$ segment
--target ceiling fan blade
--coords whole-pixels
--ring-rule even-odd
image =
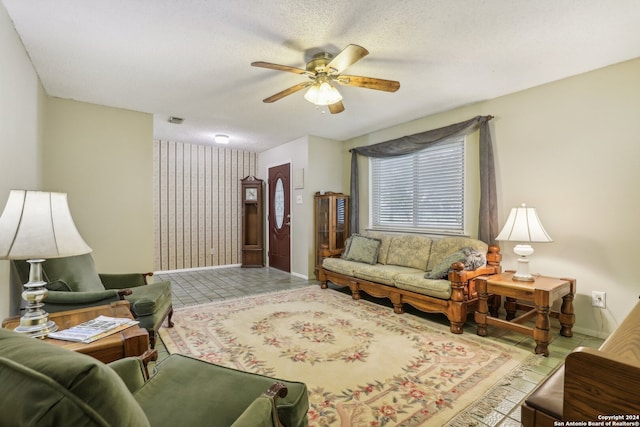
[[[341,112],[345,110],[344,106],[341,100],[336,103],[327,105],[331,114],[336,114]]]
[[[284,97],[294,93],[303,89],[313,84],[314,83],[312,81],[300,83],[275,94],[263,100],[264,103],[271,103],[276,101]]]
[[[339,74],[342,72],[348,67],[356,62],[365,56],[369,54],[368,50],[358,45],[350,44],[345,48],[335,57],[327,64],[327,68],[336,70],[332,73]]]
[[[360,87],[390,92],[394,92],[398,90],[401,84],[397,81],[369,77],[346,75],[342,75],[335,79],[337,82],[343,85],[355,86]]]
[[[254,62],[250,64],[253,66],[281,71],[285,71],[294,73],[299,74],[309,74],[306,70],[294,67],[289,66],[270,63],[261,61]]]

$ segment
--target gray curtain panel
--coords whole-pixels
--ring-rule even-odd
[[[476,116],[470,120],[423,132],[371,145],[352,148],[350,193],[351,197],[350,227],[351,233],[357,233],[359,229],[359,196],[357,154],[369,157],[391,157],[404,155],[416,152],[425,148],[429,145],[447,138],[469,134],[479,130],[480,171],[481,191],[478,239],[490,244],[495,244],[495,238],[499,232],[497,222],[497,202],[494,159],[491,135],[488,123],[492,116]]]

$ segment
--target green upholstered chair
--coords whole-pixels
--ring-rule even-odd
[[[280,380],[227,368],[179,355],[172,355],[156,365],[156,371],[149,379],[139,358],[125,358],[107,365],[89,356],[78,353],[4,329],[0,329],[0,426],[72,426],[76,427],[89,426],[113,427],[178,426],[246,427],[277,426],[295,427],[307,425],[308,397],[305,383]]]
[[[173,326],[171,318],[173,313],[172,302],[171,283],[167,281],[147,283],[147,277],[153,273],[109,274],[98,274],[91,253],[77,256],[49,259],[43,263],[43,274],[49,291],[44,303],[44,309],[50,313],[75,309],[84,307],[104,305],[114,301],[125,299],[129,301],[132,314],[139,322],[140,326],[149,332],[151,348],[154,348],[157,332],[166,317],[169,327]],[[29,264],[25,261],[13,261],[17,273],[22,283],[27,283],[29,274]]]

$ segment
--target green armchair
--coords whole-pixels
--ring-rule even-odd
[[[147,277],[154,273],[110,274],[98,274],[91,253],[77,256],[59,258],[46,260],[43,264],[44,279],[47,283],[48,295],[43,302],[45,310],[51,313],[91,306],[105,305],[115,301],[125,299],[129,301],[132,314],[149,333],[151,347],[154,348],[157,332],[166,317],[169,328],[173,326],[172,317],[173,311],[172,302],[171,283],[167,281],[147,284]],[[25,261],[13,260],[15,270],[22,283],[27,283],[29,274],[29,264]]]
[[[149,379],[140,358],[125,358],[107,365],[91,357],[0,328],[0,426],[27,425],[41,427],[66,425],[77,427],[87,426],[116,427],[174,426],[249,427],[298,427],[307,425],[308,397],[305,383],[286,381],[227,368],[179,355],[172,355],[156,365],[156,371]]]

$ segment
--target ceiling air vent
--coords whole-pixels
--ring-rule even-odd
[[[181,123],[185,120],[183,118],[172,116],[170,116],[168,120],[170,123],[177,124],[183,124]]]

